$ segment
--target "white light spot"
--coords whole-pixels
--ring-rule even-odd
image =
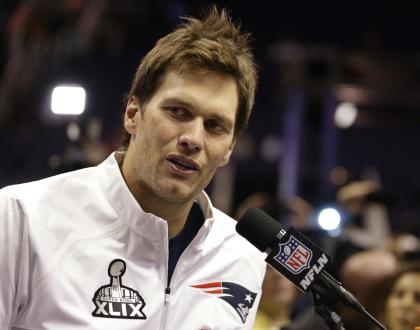
[[[319,213],[318,218],[318,223],[322,229],[327,230],[333,230],[337,229],[340,225],[341,221],[341,217],[339,213],[336,209],[332,208],[325,208]]]
[[[79,115],[83,112],[85,108],[86,92],[83,87],[77,86],[64,85],[62,86],[58,86],[53,89],[51,97],[51,109],[54,114],[63,115]]]
[[[280,156],[282,152],[282,143],[279,137],[275,135],[269,135],[264,138],[261,143],[261,154],[264,160],[268,162],[274,162],[278,161]]]
[[[66,133],[69,140],[74,142],[75,141],[79,140],[80,136],[80,129],[79,125],[73,122],[74,123],[70,123],[67,127]]]
[[[334,115],[334,120],[336,125],[341,128],[347,128],[353,125],[357,117],[358,110],[354,104],[349,102],[342,102],[337,108]]]

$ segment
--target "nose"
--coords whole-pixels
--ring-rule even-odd
[[[183,124],[183,128],[179,137],[178,143],[185,151],[190,152],[197,152],[203,149],[204,143],[204,136],[205,134],[203,121],[199,118],[195,118],[195,119]]]

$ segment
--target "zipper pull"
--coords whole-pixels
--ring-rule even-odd
[[[171,291],[170,287],[167,287],[165,290],[165,303],[168,303],[170,299],[170,295]]]

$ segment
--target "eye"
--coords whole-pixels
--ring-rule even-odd
[[[400,299],[404,296],[405,292],[404,290],[398,289],[396,290],[391,294],[396,298]]]
[[[167,107],[164,109],[174,117],[179,118],[187,118],[190,116],[190,112],[186,109],[181,107],[171,106],[172,107]]]
[[[420,304],[420,292],[415,292],[414,295],[414,299],[415,303]]]
[[[221,133],[225,131],[225,128],[218,120],[212,119],[205,121],[205,127],[208,131],[216,133]]]

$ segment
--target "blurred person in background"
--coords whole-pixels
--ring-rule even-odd
[[[0,329],[251,329],[259,303],[265,270],[263,255],[235,231],[235,221],[214,207],[204,190],[218,169],[228,163],[237,137],[247,124],[253,104],[257,78],[248,36],[232,23],[226,11],[212,7],[203,20],[188,18],[173,32],[160,39],[152,50],[142,60],[135,75],[126,105],[124,120],[124,151],[113,153],[99,165],[34,182],[6,187],[0,191]]]
[[[391,234],[391,230],[388,215],[388,211],[386,205],[380,197],[380,186],[376,181],[368,180],[351,182],[341,188],[337,192],[337,200],[340,205],[349,215],[349,224],[344,228],[341,235],[341,239],[347,240],[354,245],[363,249],[384,247]]]
[[[392,280],[399,271],[401,260],[388,250],[382,249],[373,249],[355,253],[345,260],[341,267],[339,274],[343,287],[353,293],[354,295],[372,316],[379,320],[383,319],[384,302],[391,286]],[[337,313],[343,318],[346,330],[361,330],[376,329],[372,322],[359,312],[353,310],[341,304]]]
[[[420,264],[419,261],[410,263],[405,264],[400,272],[395,278],[390,293],[385,301],[385,323],[389,330],[410,330],[420,326]]]
[[[341,265],[339,272],[339,278],[345,288],[352,292],[366,309],[372,315],[382,323],[387,314],[385,307],[385,302],[392,286],[395,276],[401,271],[401,267],[407,262],[411,261],[413,256],[418,255],[416,251],[420,251],[420,244],[418,238],[412,235],[404,233],[392,233],[390,237],[382,244],[384,248],[369,249],[354,253],[347,258]],[[338,311],[344,322],[347,330],[357,330],[376,329],[376,327],[363,315],[343,305],[340,305]]]
[[[291,317],[294,303],[298,295],[298,290],[291,281],[270,267],[267,267],[267,269],[263,284],[261,301],[257,313],[254,330],[288,330],[292,324]]]
[[[312,205],[300,196],[292,196],[286,200],[280,201],[276,200],[275,196],[264,191],[259,191],[250,195],[240,203],[234,214],[235,219],[239,220],[248,208],[255,207],[260,208],[285,226],[291,226],[300,230],[311,230],[310,217],[313,215],[314,209]]]
[[[401,233],[393,233],[389,239],[386,245],[386,249],[390,251],[397,256],[398,259],[408,262],[412,260],[416,260],[420,259],[420,242],[419,238],[409,233],[405,233],[399,232]]]
[[[368,250],[355,253],[346,259],[339,270],[339,279],[343,287],[350,291],[367,310],[371,315],[380,320],[382,317],[385,297],[389,291],[393,278],[399,270],[400,264],[398,259],[390,251],[375,249],[377,250]],[[336,312],[343,322],[345,330],[365,330],[376,329],[372,322],[365,316],[339,303],[335,308]],[[315,313],[313,306],[301,312],[296,316],[291,329],[296,330],[321,330],[329,329],[319,315]]]
[[[369,180],[353,181],[345,185],[338,190],[336,196],[337,201],[344,215],[345,220],[340,236],[333,242],[332,255],[337,270],[341,268],[344,261],[355,253],[373,249],[381,249],[385,248],[392,234],[388,211],[388,207],[391,203],[391,198],[384,193],[379,183],[376,180],[370,179]]]

